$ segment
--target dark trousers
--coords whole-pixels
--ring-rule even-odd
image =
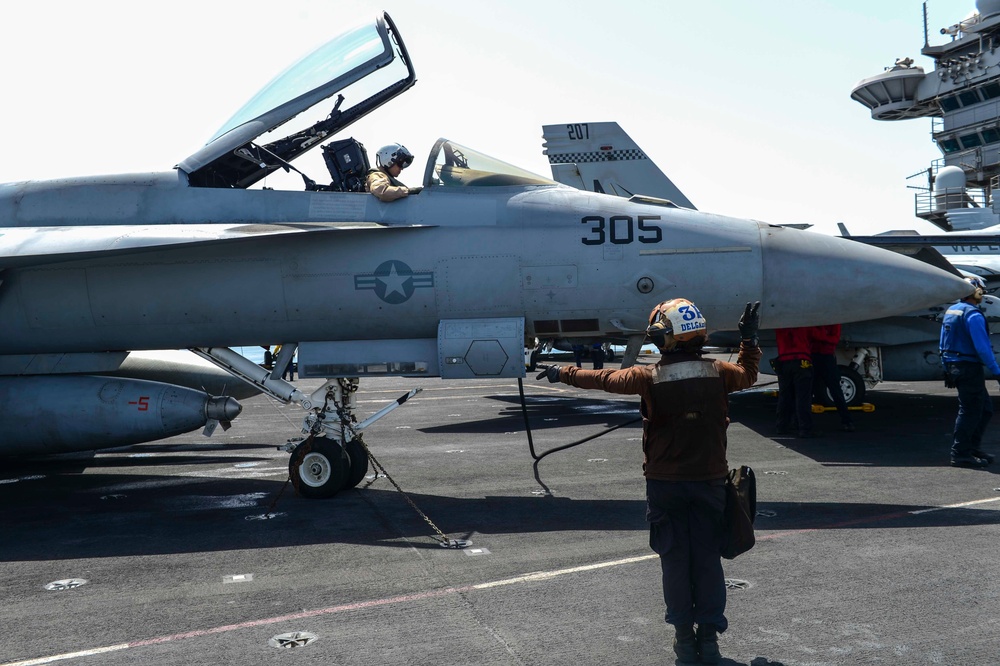
[[[812,358],[814,377],[814,387],[819,397],[823,397],[824,390],[828,390],[833,399],[842,423],[847,424],[851,423],[850,414],[840,384],[840,371],[834,354],[813,354]]]
[[[720,554],[723,536],[723,514],[725,503],[725,479],[693,482],[681,481],[666,481],[647,479],[647,519],[650,524],[650,546],[660,557],[664,598],[666,605],[665,622],[677,626],[696,624],[703,626],[711,624],[720,632],[727,630],[728,622],[724,614],[726,603],[726,589]]]
[[[801,432],[808,432],[812,430],[812,420],[811,415],[812,399],[813,370],[810,361],[796,360],[778,361],[778,381],[779,391],[776,420],[778,429],[783,430],[789,427],[794,419],[797,424],[797,429]]]
[[[946,372],[958,391],[959,408],[954,429],[953,445],[951,451],[952,458],[967,457],[980,447],[983,433],[993,414],[992,400],[986,388],[984,368],[979,362],[961,362],[946,364]]]

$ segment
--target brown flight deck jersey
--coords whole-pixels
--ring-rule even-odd
[[[741,343],[737,363],[706,359],[694,353],[672,352],[663,354],[658,364],[636,366],[621,370],[585,370],[574,367],[563,367],[560,372],[560,380],[569,385],[587,389],[599,389],[612,393],[640,395],[643,421],[644,476],[649,479],[676,481],[698,481],[724,478],[729,472],[726,456],[728,417],[728,393],[748,388],[756,382],[761,350]]]

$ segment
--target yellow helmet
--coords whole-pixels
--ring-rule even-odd
[[[676,298],[658,304],[650,313],[647,335],[652,343],[662,351],[669,351],[674,349],[691,350],[701,349],[707,338],[707,321],[695,305],[686,299]]]

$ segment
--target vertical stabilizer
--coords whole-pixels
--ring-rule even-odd
[[[548,157],[554,180],[573,187],[627,198],[637,194],[667,199],[682,207],[696,209],[691,202],[637,145],[616,122],[543,125],[543,153]]]

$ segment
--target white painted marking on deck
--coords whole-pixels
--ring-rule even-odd
[[[909,513],[914,515],[949,509],[967,507],[1000,501],[1000,497],[996,497],[994,498],[990,498],[959,503],[919,510],[910,511]]]
[[[477,590],[484,590],[528,582],[543,581],[570,574],[598,570],[656,559],[658,554],[646,555],[564,569],[531,573],[516,577],[469,586],[453,587],[348,604],[321,609],[309,610],[287,615],[192,631],[81,651],[0,664],[0,666],[41,666],[59,661],[91,656],[116,651],[183,640],[191,638],[221,634],[236,630],[281,623],[302,619],[351,611],[441,597]]]
[[[22,661],[6,663],[2,666],[39,666],[52,663],[59,661],[91,656],[122,650],[130,648],[130,643],[122,644],[63,654]]]
[[[491,582],[472,585],[470,589],[487,589],[521,583],[548,580],[564,575],[602,569],[650,560],[658,558],[657,553],[612,561],[558,570],[529,573],[521,576]]]

